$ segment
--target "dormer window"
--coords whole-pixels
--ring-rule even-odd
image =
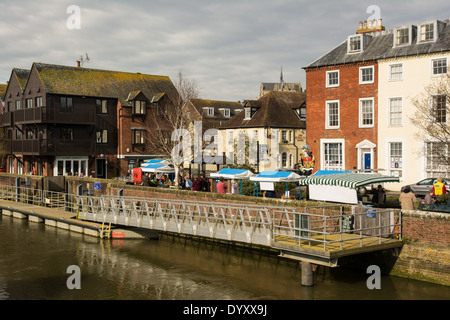
[[[252,115],[251,112],[251,108],[248,107],[244,109],[245,111],[245,116],[244,120],[250,120]]]
[[[135,115],[145,115],[146,113],[146,101],[135,100],[133,104],[132,110],[132,114]]]
[[[211,107],[207,108],[207,115],[210,116],[214,116],[214,108],[209,108]]]
[[[348,44],[348,53],[357,53],[361,52],[362,48],[362,35],[355,35],[357,36],[353,36],[349,37]]]
[[[409,28],[404,28],[402,29],[398,29],[396,35],[396,41],[397,39],[396,45],[404,45],[409,44],[410,40],[409,39]]]
[[[420,29],[419,40],[421,42],[434,41],[435,39],[435,24],[433,23],[427,23],[429,24],[425,24],[421,25],[419,31]]]
[[[394,30],[394,46],[400,46],[411,45],[412,41],[416,34],[417,30],[418,29],[414,26],[409,26],[405,27],[400,27]]]
[[[229,118],[231,114],[230,111],[230,109],[224,109],[224,117]]]

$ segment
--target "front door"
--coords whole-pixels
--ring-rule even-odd
[[[107,169],[106,164],[107,166],[106,159],[96,159],[96,177],[102,179],[106,179],[107,177]]]
[[[365,153],[364,156],[364,169],[369,170],[371,169],[371,154],[369,153]]]

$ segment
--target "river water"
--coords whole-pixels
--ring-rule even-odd
[[[328,300],[343,299],[370,300],[387,299],[450,300],[450,288],[423,282],[388,276],[381,276],[381,289],[368,290],[366,282],[369,275],[364,272],[338,268],[333,269],[321,267],[315,272],[315,287],[301,287],[301,269],[297,263],[266,253],[257,252],[246,249],[195,241],[169,236],[161,236],[161,240],[103,240],[47,226],[0,215],[0,300],[191,300]],[[67,280],[73,274],[67,271],[69,266],[79,266],[81,289],[69,290]]]

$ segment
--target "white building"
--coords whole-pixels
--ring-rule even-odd
[[[433,138],[424,139],[418,137],[419,128],[410,121],[417,109],[413,104],[413,99],[421,95],[425,95],[426,88],[443,77],[447,77],[450,54],[450,20],[440,21],[435,20],[416,25],[402,26],[386,33],[391,40],[391,48],[385,53],[384,58],[379,58],[378,113],[378,168],[385,169],[387,174],[400,177],[400,184],[386,185],[390,189],[398,189],[403,185],[416,183],[422,179],[429,177],[446,176],[446,173],[433,163]],[[437,108],[441,108],[441,117],[435,121],[450,121],[448,113],[449,107],[438,102],[438,97],[430,94],[430,112],[435,112]]]

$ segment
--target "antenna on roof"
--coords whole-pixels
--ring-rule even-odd
[[[90,60],[90,59],[87,53],[85,53],[85,57],[81,56],[79,60],[77,60],[77,66],[79,67],[83,67],[85,63],[89,62]]]

